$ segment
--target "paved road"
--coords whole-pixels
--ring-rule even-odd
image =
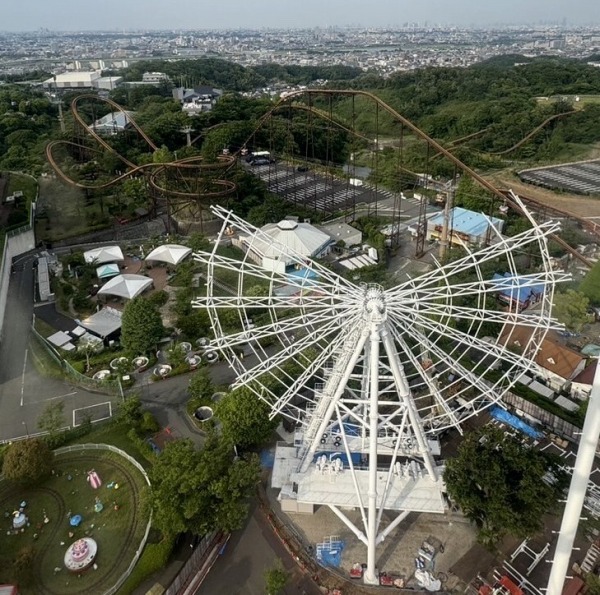
[[[105,403],[116,400],[106,395],[89,392],[62,380],[42,377],[36,371],[29,346],[30,328],[33,310],[34,273],[33,266],[34,254],[29,254],[14,260],[15,270],[12,274],[8,295],[2,341],[0,345],[0,440],[9,440],[38,432],[37,422],[40,415],[50,402],[61,399],[65,405],[65,425],[72,425],[74,411],[86,409],[96,419],[106,415],[110,407]]]
[[[322,593],[313,582],[302,573],[287,551],[272,531],[260,509],[254,505],[245,527],[232,535],[224,553],[219,558],[197,592],[198,595],[264,595],[265,591],[264,572],[275,565],[276,560],[280,559],[284,567],[290,574],[290,579],[283,593],[291,595],[314,595]]]

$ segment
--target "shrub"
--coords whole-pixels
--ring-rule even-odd
[[[53,454],[45,440],[34,438],[16,442],[10,445],[5,455],[2,468],[2,473],[8,479],[26,485],[33,485],[42,481],[50,474],[51,466],[53,458]]]
[[[140,424],[140,430],[145,433],[155,433],[160,429],[159,425],[154,416],[150,411],[145,411],[143,414],[141,423]]]
[[[168,292],[161,290],[150,295],[147,299],[152,304],[157,308],[164,306],[167,302],[169,298]]]

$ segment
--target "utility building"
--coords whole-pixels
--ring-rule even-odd
[[[450,210],[448,221],[448,241],[452,243],[479,246],[486,243],[488,238],[493,239],[497,232],[502,233],[504,220],[465,209],[461,207],[455,207]],[[427,240],[441,240],[445,216],[443,212],[439,212],[427,220]]]

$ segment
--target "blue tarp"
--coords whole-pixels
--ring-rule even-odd
[[[314,270],[306,268],[299,269],[295,269],[290,271],[286,273],[289,277],[304,279],[316,279],[317,275]]]
[[[539,439],[543,437],[543,433],[537,430],[523,421],[518,417],[496,405],[490,408],[490,415],[494,418],[516,429],[534,439]]]
[[[335,567],[337,568],[341,566],[342,552],[344,548],[344,541],[336,541],[336,542],[317,544],[317,559],[319,563],[325,566]]]
[[[263,450],[260,454],[260,463],[261,467],[269,469],[273,468],[274,464],[275,452],[270,450]]]
[[[492,281],[497,288],[501,296],[512,301],[515,300],[521,304],[525,304],[533,297],[544,294],[545,284],[532,284],[532,280],[526,277],[514,276],[507,272],[504,275],[494,274]]]

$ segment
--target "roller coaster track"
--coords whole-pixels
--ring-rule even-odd
[[[88,94],[84,94],[74,98],[71,104],[71,112],[77,124],[103,149],[116,157],[127,166],[128,171],[105,182],[94,184],[76,181],[63,171],[56,161],[54,151],[60,147],[71,147],[94,153],[100,153],[101,149],[72,141],[60,140],[50,142],[46,147],[46,156],[51,166],[59,177],[70,185],[87,190],[97,190],[111,187],[129,178],[144,175],[152,188],[161,194],[172,198],[190,201],[202,199],[216,199],[225,198],[236,191],[236,183],[222,179],[212,179],[200,192],[187,192],[166,188],[160,184],[159,176],[166,173],[173,173],[180,176],[185,183],[183,172],[196,173],[197,177],[209,172],[227,171],[236,160],[234,156],[223,155],[219,156],[216,163],[205,163],[202,157],[191,157],[170,162],[136,165],[120,154],[95,131],[92,126],[88,125],[79,113],[78,106],[81,101],[90,99],[106,103],[118,112],[127,113],[124,108],[111,100]],[[128,121],[153,152],[159,150],[157,146],[128,114]],[[217,187],[213,190],[210,186]]]
[[[338,95],[354,96],[358,95],[369,98],[376,103],[396,121],[403,125],[418,137],[424,140],[437,152],[441,153],[460,170],[470,176],[482,187],[518,213],[523,214],[523,211],[518,203],[513,200],[508,193],[497,188],[487,180],[457,158],[449,151],[411,122],[375,95],[367,91],[345,90],[327,90],[323,89],[315,90],[308,89],[291,93],[277,103],[275,107],[262,118],[258,125],[261,126],[274,110],[278,109],[281,105],[304,96],[317,94],[322,95]],[[600,238],[600,230],[594,225],[592,229],[588,221],[575,216],[568,212],[553,208],[553,212],[562,217],[575,220]],[[593,264],[558,236],[552,234],[551,238],[564,249],[589,267]],[[534,199],[528,198],[527,201],[541,211],[548,210],[547,206],[543,203]]]
[[[539,132],[545,128],[549,123],[555,120],[571,114],[576,113],[577,110],[572,110],[560,113],[549,117],[540,124],[513,146],[509,148],[499,152],[494,152],[486,153],[489,155],[500,156],[508,154],[516,150],[526,143],[532,138]]]
[[[202,157],[194,157],[173,161],[168,163],[137,165],[132,163],[117,152],[84,121],[77,109],[79,102],[85,99],[90,99],[103,101],[120,112],[126,112],[123,108],[111,100],[87,94],[76,97],[71,104],[71,111],[75,119],[93,139],[99,145],[117,157],[130,168],[127,172],[107,182],[96,185],[83,184],[72,179],[60,169],[54,158],[53,153],[57,146],[74,146],[86,150],[91,150],[88,146],[68,141],[53,141],[46,147],[46,154],[49,162],[58,175],[68,183],[83,188],[92,189],[105,188],[118,183],[124,179],[141,174],[147,177],[150,185],[156,190],[164,195],[189,201],[197,201],[206,199],[225,198],[233,193],[236,188],[235,183],[225,179],[210,180],[210,184],[218,187],[217,190],[208,189],[201,192],[187,192],[165,188],[158,183],[157,177],[172,170],[178,175],[182,175],[182,171],[195,171],[197,177],[205,172],[222,172],[224,177],[237,163],[237,158],[255,135],[275,113],[286,107],[297,107],[297,100],[321,96],[359,96],[367,98],[392,117],[393,121],[398,122],[427,143],[433,150],[447,158],[459,170],[472,177],[479,185],[518,213],[523,213],[520,205],[512,199],[507,192],[499,189],[453,155],[451,151],[444,147],[374,94],[367,91],[356,90],[307,89],[290,93],[280,100],[266,113],[260,118],[254,130],[244,145],[234,155],[222,155],[216,163],[203,163]],[[530,197],[525,197],[525,202],[542,211],[551,212],[561,217],[575,220],[583,227],[600,238],[600,228],[589,221],[578,217],[570,213],[547,205]],[[553,240],[589,267],[593,264],[585,258],[558,236],[552,236]],[[519,142],[519,147],[551,121],[574,112],[566,112],[549,117]],[[333,123],[353,134],[357,133],[334,119],[322,110],[313,110],[309,100],[309,105],[299,109],[311,110],[321,117],[325,117]],[[158,150],[156,146],[131,117],[127,117],[133,127],[153,150]],[[515,146],[503,153],[514,150]]]

